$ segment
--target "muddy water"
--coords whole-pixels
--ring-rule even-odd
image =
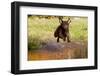
[[[63,43],[59,43],[51,42],[49,43],[41,48],[41,49],[35,51],[35,52],[31,50],[29,51],[28,52],[28,60],[51,60],[66,59],[74,59],[87,58],[88,57],[87,54],[88,56],[87,44],[85,43],[77,42]]]

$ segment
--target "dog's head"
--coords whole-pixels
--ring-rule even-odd
[[[69,17],[67,21],[63,21],[62,19],[61,24],[62,28],[66,29],[70,26],[68,25],[72,22],[71,21]]]

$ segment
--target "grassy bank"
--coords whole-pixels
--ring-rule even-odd
[[[55,41],[56,43],[56,38],[54,38],[54,32],[59,25],[59,21],[58,18],[49,18],[51,19],[41,18],[41,19],[35,16],[31,16],[33,17],[28,17],[28,49],[31,50],[37,49],[42,47],[44,45],[51,41]],[[73,18],[75,17],[71,18],[70,31],[71,42],[72,41],[87,41],[87,36],[88,38],[87,33],[88,30],[87,29],[88,26],[86,25],[88,24],[87,22],[87,18],[81,18],[83,17],[79,18]]]

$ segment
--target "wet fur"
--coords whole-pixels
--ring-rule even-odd
[[[54,37],[58,38],[57,39],[57,41],[58,43],[60,38],[64,40],[62,41],[66,41],[66,36],[67,38],[67,42],[70,42],[69,35],[69,25],[68,21],[62,21],[60,25],[59,25],[54,33]]]

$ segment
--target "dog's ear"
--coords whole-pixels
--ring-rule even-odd
[[[61,24],[63,21],[63,17],[61,15],[59,18],[59,23]]]
[[[71,23],[71,19],[69,17],[67,21],[68,23],[69,25]]]

